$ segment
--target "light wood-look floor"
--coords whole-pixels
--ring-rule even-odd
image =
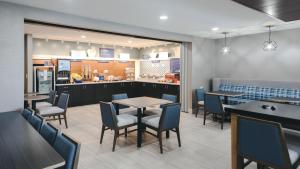
[[[113,131],[107,130],[105,133],[102,146],[99,144],[101,121],[99,104],[79,107],[69,108],[67,114],[69,125],[67,130],[64,125],[60,126],[58,122],[50,122],[60,129],[67,134],[81,142],[82,143],[79,162],[79,169],[231,169],[230,158],[230,124],[225,122],[224,130],[219,129],[221,124],[208,120],[206,126],[202,126],[203,120],[201,116],[197,118],[192,114],[181,113],[181,132],[182,146],[180,149],[177,143],[176,134],[172,132],[169,139],[163,139],[164,154],[160,154],[158,142],[156,138],[148,134],[144,134],[144,141],[141,148],[137,149],[136,144],[136,132],[130,133],[128,137],[120,136],[117,141],[116,151],[112,152]],[[253,164],[246,168],[253,169],[257,166]]]

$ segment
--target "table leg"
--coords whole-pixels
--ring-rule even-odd
[[[116,109],[116,115],[119,115],[119,104],[116,103],[115,105]]]
[[[138,113],[137,116],[138,120],[137,127],[138,127],[137,140],[137,146],[138,148],[141,147],[142,139],[142,129],[143,131],[142,126],[141,120],[142,116],[142,109],[140,108],[137,109]]]
[[[32,109],[35,110],[36,110],[36,101],[34,100],[32,100]]]
[[[224,104],[229,104],[228,100],[228,96],[224,96]]]
[[[237,114],[233,113],[231,113],[231,155],[232,169],[241,169],[242,167],[242,162],[240,158],[239,159],[238,154],[237,137]]]

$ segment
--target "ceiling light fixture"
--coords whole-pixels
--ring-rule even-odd
[[[131,40],[127,40],[129,41],[127,42],[131,44],[133,42]]]
[[[214,27],[210,29],[213,31],[218,31],[220,29],[218,27]]]
[[[160,18],[160,20],[167,20],[168,18],[169,17],[165,15],[161,15]]]
[[[263,50],[266,51],[272,51],[276,50],[278,46],[276,42],[271,40],[271,27],[272,27],[274,26],[270,25],[268,26],[267,26],[269,30],[269,35],[268,40],[264,42],[263,46]]]
[[[227,45],[227,36],[228,32],[224,32],[221,34],[224,34],[224,45],[222,49],[221,48],[221,53],[224,55],[226,55],[230,53],[231,51],[230,47]]]
[[[81,35],[81,38],[85,39],[87,37],[85,35]]]

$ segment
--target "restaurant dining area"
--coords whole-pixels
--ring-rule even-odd
[[[283,0],[204,0],[140,1],[100,0],[82,1],[62,0],[58,1],[14,0],[0,0],[0,66],[1,76],[0,93],[0,169],[187,169],[300,169],[300,68],[300,39],[300,2]]]

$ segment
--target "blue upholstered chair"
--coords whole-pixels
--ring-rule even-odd
[[[56,91],[51,90],[49,93],[49,97],[47,101],[39,102],[36,103],[36,108],[49,107],[53,106],[55,105],[56,95]]]
[[[130,107],[125,105],[120,105],[119,103],[118,107],[119,105],[119,114],[124,114],[137,115],[137,109],[133,108]],[[119,93],[121,94],[116,94],[112,95],[112,100],[114,100],[127,99],[128,97],[127,93]],[[115,109],[117,108],[115,104],[114,105]]]
[[[155,108],[150,108],[145,111],[144,114],[149,116],[152,115],[161,115],[163,108],[166,105],[160,105],[160,106],[156,108],[154,107]],[[173,103],[176,103],[177,101],[177,97],[176,95],[164,94],[163,94],[161,98],[162,99],[170,101]]]
[[[31,125],[39,132],[43,122],[43,118],[37,115],[33,115],[28,119],[30,120],[28,120]]]
[[[46,123],[44,122],[40,130],[40,133],[45,140],[51,145],[53,145],[54,142],[56,138],[58,131],[58,129],[57,129],[51,125],[52,124]]]
[[[137,117],[132,115],[126,114],[124,114],[116,115],[116,112],[113,104],[111,103],[104,102],[100,102],[100,110],[102,121],[102,128],[100,140],[100,144],[102,144],[104,134],[105,130],[112,129],[110,130],[114,130],[114,135],[113,146],[112,150],[114,153],[115,149],[116,141],[120,134],[120,132],[118,132],[122,129],[125,129],[125,137],[127,137],[127,128],[134,126],[137,124]]]
[[[37,107],[37,112],[43,117],[56,117],[57,115],[60,125],[61,123],[61,119],[64,119],[66,128],[68,128],[67,122],[67,118],[66,114],[68,105],[69,98],[69,94],[63,93],[61,93],[58,101],[57,106],[44,107],[38,108]]]
[[[26,108],[21,112],[23,113],[21,113],[24,118],[28,121],[33,114],[33,110],[29,109],[31,108]]]
[[[161,116],[157,115],[147,116],[143,118],[142,119],[142,123],[147,127],[157,132],[157,134],[155,135],[159,140],[160,148],[160,152],[163,153],[162,144],[162,132],[167,131],[171,131],[169,130],[176,132],[177,134],[178,143],[179,147],[181,147],[180,134],[179,130],[180,114],[180,104],[178,103],[173,103],[164,106],[163,109]],[[150,134],[154,135],[151,133],[150,133]]]
[[[204,107],[204,99],[205,91],[203,87],[200,88],[195,90],[195,93],[197,105],[197,109],[195,113],[196,118],[199,112],[199,108],[201,107]]]
[[[65,161],[65,165],[59,168],[60,169],[77,169],[79,156],[80,150],[80,143],[78,143],[78,142],[62,133],[58,133],[53,145],[53,148],[63,157]]]
[[[219,96],[211,94],[206,93],[205,96],[204,114],[204,118],[203,125],[205,125],[207,115],[212,114],[216,116],[221,116],[221,129],[223,129],[224,117],[225,119],[226,111],[225,113],[224,108],[221,100]]]
[[[237,152],[239,160],[238,164],[243,168],[245,167],[243,163],[244,159],[247,159],[258,163],[258,168],[262,168],[269,167],[280,169],[295,169],[298,167],[300,160],[300,146],[299,144],[300,138],[298,135],[296,143],[286,143],[286,139],[280,124],[278,123],[256,119],[246,117],[238,116],[237,119],[237,140],[238,150]]]

